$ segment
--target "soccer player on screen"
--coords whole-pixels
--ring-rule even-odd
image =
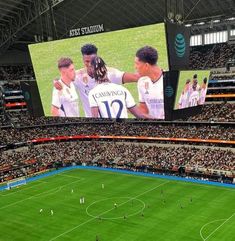
[[[138,85],[139,101],[139,107],[141,108],[142,112],[150,115],[156,119],[165,119],[164,103],[163,82],[163,72],[161,68],[157,66],[158,54],[157,50],[155,48],[148,46],[144,47],[139,49],[136,54],[135,61],[135,67],[137,71],[141,77],[138,81],[137,87]]]
[[[193,85],[195,90],[195,87],[198,92],[200,89],[200,85],[198,83],[198,75],[196,74],[194,74],[192,80],[190,84],[189,91],[190,95],[194,90],[193,89]]]
[[[192,90],[189,97],[189,106],[187,107],[193,107],[198,105],[199,103],[199,91],[197,87],[197,82],[195,81],[192,86]]]
[[[101,57],[95,56],[91,61],[91,66],[94,77],[98,85],[92,89],[89,93],[89,101],[91,109],[92,116],[98,118],[96,117],[107,118],[117,118],[115,119],[124,118],[128,118],[128,114],[127,109],[135,116],[141,118],[150,118],[150,116],[144,114],[138,109],[132,96],[128,90],[124,87],[120,85],[111,82],[108,77],[108,70],[106,67],[105,63]]]
[[[184,90],[183,90],[179,99],[178,105],[178,109],[180,109],[187,108],[189,103],[188,104],[189,96],[190,92],[189,94],[190,83],[190,79],[187,79],[184,87]]]
[[[203,105],[205,102],[207,90],[207,80],[206,76],[203,80],[203,82],[200,89],[200,92],[199,105]]]
[[[84,67],[76,71],[76,77],[74,83],[76,89],[79,94],[83,107],[85,114],[86,117],[92,117],[91,111],[89,103],[88,96],[89,92],[97,85],[97,82],[95,81],[93,73],[91,69],[91,59],[97,56],[98,49],[95,45],[91,44],[85,44],[85,45],[81,47],[82,59],[83,59]],[[133,82],[137,82],[138,78],[140,77],[139,74],[135,73],[127,73],[114,68],[108,67],[107,68],[107,76],[111,83],[119,84],[123,84]],[[62,87],[59,82],[55,81],[54,85],[58,90],[62,89]]]
[[[55,88],[53,90],[52,99],[52,103],[51,112],[52,116],[74,117],[79,117],[79,115],[78,96],[74,85],[73,82],[75,78],[75,71],[74,67],[73,62],[70,58],[61,58],[58,62],[58,67],[61,76],[58,82],[59,82],[62,87],[61,90],[59,90]]]

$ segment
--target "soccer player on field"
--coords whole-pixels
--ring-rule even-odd
[[[179,99],[178,105],[178,109],[180,109],[187,108],[189,103],[188,104],[189,96],[190,92],[189,94],[190,83],[190,79],[187,79],[184,87],[184,90],[183,90]]]
[[[79,117],[79,115],[78,96],[74,85],[73,82],[75,78],[75,71],[74,67],[73,62],[70,58],[61,58],[58,62],[58,67],[61,76],[58,82],[59,82],[62,87],[61,91],[56,89],[56,88],[53,89],[52,104],[51,110],[52,116],[74,117]]]
[[[132,96],[128,90],[124,87],[120,85],[112,83],[111,82],[108,77],[108,71],[106,67],[105,63],[101,57],[95,56],[91,61],[91,65],[94,77],[98,85],[92,89],[89,93],[89,99],[91,110],[92,116],[98,118],[96,117],[107,118],[117,118],[115,119],[124,118],[128,118],[128,114],[127,109],[135,116],[141,118],[150,118],[150,117],[140,112],[140,111],[136,105],[134,100]]]
[[[138,81],[137,87],[138,85],[139,101],[139,106],[143,113],[149,114],[151,116],[156,119],[165,119],[164,103],[163,82],[163,72],[161,68],[157,66],[158,54],[155,48],[148,46],[144,47],[139,49],[136,54],[135,61],[135,67],[137,71],[141,77]]]
[[[84,66],[85,67],[76,71],[76,77],[74,83],[75,87],[79,94],[83,107],[85,114],[86,117],[92,117],[91,111],[89,103],[88,96],[89,92],[96,86],[97,86],[97,82],[95,80],[91,67],[91,59],[97,56],[98,49],[95,45],[91,44],[85,44],[81,49],[81,50]],[[137,82],[138,78],[140,77],[139,74],[130,73],[126,73],[117,69],[109,67],[107,67],[107,75],[111,83],[119,84],[123,84],[133,82]],[[59,90],[63,88],[59,82],[55,81],[54,86]]]
[[[203,105],[205,102],[207,90],[207,80],[206,76],[203,80],[203,82],[200,89],[200,92],[199,105]]]

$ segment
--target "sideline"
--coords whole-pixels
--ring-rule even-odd
[[[41,174],[33,177],[27,178],[27,182],[30,182],[38,180],[43,178],[46,177],[52,176],[63,172],[72,170],[77,169],[85,169],[92,170],[107,171],[117,173],[128,174],[142,176],[157,178],[170,180],[177,181],[181,181],[190,183],[194,183],[208,185],[223,187],[230,188],[235,188],[235,185],[233,184],[222,183],[209,181],[201,180],[196,179],[173,176],[158,174],[147,173],[141,172],[137,172],[119,169],[89,166],[73,166],[71,167],[67,167]],[[7,185],[4,185],[0,187],[0,191],[6,189]]]

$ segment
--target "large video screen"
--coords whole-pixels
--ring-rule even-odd
[[[190,71],[181,71],[179,75],[177,91],[174,108],[175,110],[179,109],[183,109],[200,105],[203,105],[205,102],[207,90],[207,88],[209,80],[210,71],[200,70],[194,70]]]
[[[168,65],[166,41],[164,24],[156,24],[146,26],[116,31],[60,40],[37,44],[30,45],[29,48],[44,111],[46,116],[88,117],[92,117],[91,106],[89,99],[89,94],[98,84],[89,74],[85,65],[83,56],[81,52],[81,47],[87,44],[94,44],[98,49],[97,55],[101,57],[112,72],[111,81],[129,90],[137,107],[143,101],[151,118],[164,119],[164,114],[159,117],[151,112],[154,108],[159,112],[159,106],[164,104],[164,96],[163,85],[159,80],[157,85],[153,82],[149,82],[147,77],[143,79],[141,84],[136,81],[129,83],[123,80],[124,73],[129,73],[136,74],[135,61],[135,57],[137,50],[145,46],[151,46],[157,50],[158,54],[158,58],[157,65],[163,70],[168,70]],[[74,79],[69,86],[64,83],[61,77],[61,73],[58,68],[58,61],[63,57],[70,58],[73,62],[74,67],[76,74]],[[136,117],[128,111],[128,116],[121,115],[121,112],[124,108],[120,102],[112,100],[109,107],[107,103],[106,97],[102,101],[109,117],[112,112],[112,108],[117,110],[117,114],[113,117],[122,118],[128,117],[131,118]],[[73,111],[65,111],[72,99]],[[128,105],[134,105],[132,100]],[[58,88],[57,84],[59,81],[61,85]],[[59,111],[53,111],[56,107]],[[163,82],[162,75],[160,80]],[[157,94],[154,90],[158,89]],[[156,95],[161,95],[161,98]],[[53,80],[58,79],[58,81]]]

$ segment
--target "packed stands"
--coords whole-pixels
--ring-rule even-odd
[[[207,102],[212,101],[222,101],[220,100],[229,101],[234,101],[235,99],[235,72],[231,71],[223,70],[212,70],[211,73],[210,79],[208,85],[207,92],[207,96],[206,100]]]
[[[31,65],[8,65],[4,66],[0,66],[0,80],[10,81],[13,80],[24,80],[35,79],[34,73],[33,69]]]
[[[189,64],[191,69],[208,69],[221,68],[225,67],[226,64],[228,60],[232,57],[235,52],[235,44],[221,43],[219,44],[213,44],[207,45],[193,46],[191,51],[190,54],[190,64]]]
[[[180,167],[184,167],[187,175],[191,172],[195,172],[199,171],[209,176],[220,171],[228,177],[234,177],[235,173],[233,173],[235,165],[234,152],[230,150],[222,149],[186,147],[162,146],[141,144],[106,142],[67,142],[63,143],[22,148],[18,151],[3,152],[1,156],[0,171],[0,180],[3,181],[26,175],[30,175],[37,172],[52,168],[84,163],[87,165],[96,165],[106,167],[111,167],[129,169],[142,171],[148,169],[155,172],[177,174]]]
[[[175,175],[182,175],[179,169],[183,167],[183,175],[189,177],[231,182],[235,174],[234,152],[229,149],[232,145],[225,142],[235,140],[235,132],[232,124],[235,120],[235,102],[210,103],[203,106],[201,112],[185,121],[164,122],[151,120],[132,120],[122,121],[82,118],[68,118],[42,117],[34,118],[30,116],[25,105],[12,108],[11,103],[24,103],[24,97],[20,87],[19,79],[30,79],[35,76],[29,66],[5,66],[0,68],[0,79],[5,78],[1,83],[1,89],[4,96],[5,111],[0,117],[0,154],[1,158],[0,165],[0,182],[6,181],[18,177],[32,175],[39,172],[69,165],[82,164],[126,169],[136,171],[145,171]],[[216,67],[221,67],[230,55],[230,51],[235,50],[234,45],[219,44],[200,47],[193,47],[195,50],[191,58],[193,68],[201,69],[212,66],[210,61],[216,61]],[[213,70],[208,87],[208,94],[222,94],[233,93],[235,73]],[[74,136],[88,136],[87,140],[79,139]],[[103,136],[98,141],[89,137]],[[152,141],[146,138],[166,138]],[[132,137],[137,139],[127,140],[121,137]],[[212,143],[211,139],[216,141],[219,143]],[[218,52],[221,47],[223,54]],[[110,136],[110,139],[105,139],[105,136]],[[63,141],[57,139],[63,137]],[[193,140],[199,140],[196,144]],[[38,142],[39,137],[43,140]],[[11,72],[15,74],[6,74]]]
[[[39,138],[46,138],[62,136],[87,135],[99,135],[106,136],[104,135],[123,136],[140,136],[155,137],[178,138],[189,138],[208,139],[231,140],[235,140],[235,133],[233,128],[229,126],[218,125],[212,126],[208,124],[195,125],[184,123],[177,124],[177,122],[173,123],[145,123],[141,122],[135,123],[107,121],[105,122],[86,122],[82,123],[82,122],[62,124],[53,124],[45,126],[40,126],[28,128],[6,128],[1,130],[0,137],[0,141],[2,144],[26,141],[28,141]]]
[[[200,121],[207,120],[205,121],[224,122],[234,122],[235,118],[235,103],[217,103],[219,104],[214,103],[212,104],[207,104],[203,106],[201,112],[197,115],[189,117],[188,120],[193,121]]]

